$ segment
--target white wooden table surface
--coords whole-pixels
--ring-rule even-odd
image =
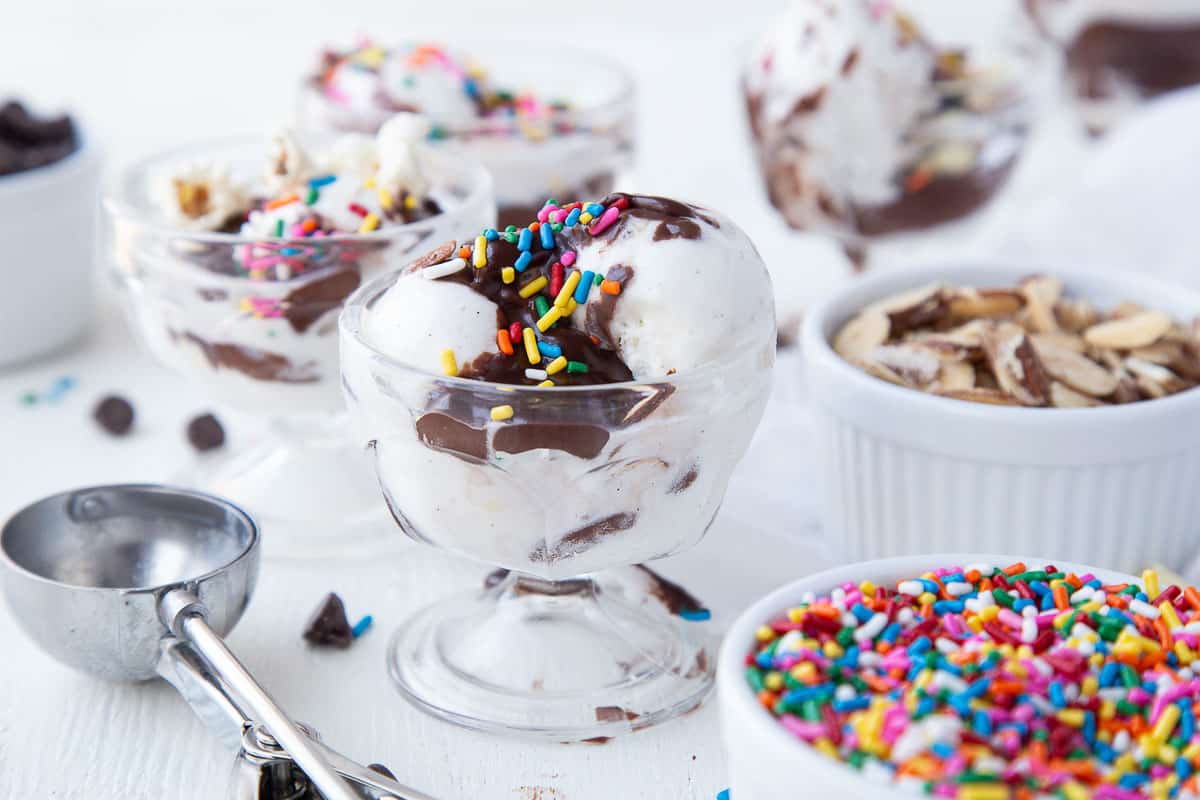
[[[772,267],[782,309],[791,309],[844,277],[844,264],[832,246],[787,235],[765,205],[744,138],[735,69],[745,41],[779,3],[614,1],[553,16],[527,0],[420,5],[354,1],[335,4],[296,0],[285,7],[264,1],[208,0],[176,6],[152,0],[51,0],[5,8],[0,28],[0,93],[15,91],[76,109],[115,163],[187,138],[263,131],[289,111],[293,77],[320,43],[374,30],[384,39],[409,35],[451,39],[463,20],[487,17],[490,32],[567,41],[582,39],[625,60],[639,81],[640,149],[637,189],[686,197],[724,209],[745,226]],[[402,702],[383,671],[386,636],[406,614],[437,597],[476,586],[487,570],[405,542],[395,533],[382,557],[318,564],[267,561],[251,608],[229,642],[292,714],[315,725],[329,743],[359,760],[385,762],[406,782],[448,800],[712,799],[726,784],[714,703],[677,722],[598,746],[542,744],[466,732],[426,717]],[[79,800],[210,800],[223,796],[232,756],[216,744],[167,685],[108,686],[62,668],[32,648],[0,607],[0,798]],[[170,479],[194,458],[181,433],[184,422],[209,404],[180,379],[152,363],[131,340],[109,296],[102,296],[96,323],[81,347],[36,365],[0,374],[0,518],[42,495],[95,482]],[[704,543],[660,567],[708,602],[719,628],[754,598],[786,580],[826,565],[811,507],[812,463],[796,353],[781,358],[775,395],[752,449],[730,486],[726,504]],[[954,253],[1036,253],[1038,233],[1030,224],[1081,164],[1081,151],[1047,134],[1015,182],[1010,217],[955,245]],[[347,652],[310,651],[299,638],[308,615],[326,591],[341,592],[352,616],[372,613],[376,626]],[[88,418],[96,397],[113,390],[128,395],[138,408],[138,432],[127,440],[112,440]],[[64,374],[78,383],[57,405],[20,406],[21,393],[43,390]],[[245,420],[226,416],[234,443],[246,430]]]

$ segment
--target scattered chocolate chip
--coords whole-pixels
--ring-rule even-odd
[[[202,452],[221,447],[224,443],[225,437],[224,429],[216,417],[211,414],[203,414],[192,419],[187,426],[187,437],[192,446],[198,451]]]
[[[129,401],[119,395],[110,395],[105,397],[98,403],[93,412],[93,417],[100,426],[109,433],[115,436],[123,436],[131,430],[135,416],[134,409]]]
[[[330,646],[343,649],[348,648],[354,638],[352,629],[348,620],[342,600],[334,593],[330,593],[311,618],[303,635],[305,640],[316,646]]]

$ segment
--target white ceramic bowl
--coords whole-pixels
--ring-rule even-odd
[[[0,177],[0,271],[3,275],[4,292],[0,292],[0,366],[25,361],[55,350],[81,335],[90,318],[93,287],[94,230],[99,160],[91,144],[84,138],[79,149],[68,157],[47,166]]]
[[[758,701],[745,676],[745,656],[754,648],[756,628],[800,602],[805,593],[825,594],[842,583],[867,579],[884,586],[942,566],[990,563],[1003,567],[1021,560],[1033,568],[1053,562],[1056,567],[1082,575],[1090,572],[1106,583],[1139,582],[1133,576],[1053,559],[1015,556],[954,554],[914,556],[863,562],[842,566],[792,582],[765,596],[740,615],[726,635],[718,661],[717,689],[723,737],[729,768],[732,800],[779,800],[851,798],[858,797],[874,800],[911,800],[913,794],[870,781],[849,766],[831,760],[786,730]]]
[[[943,266],[874,274],[835,293],[812,309],[805,323],[803,341],[810,397],[817,424],[824,530],[837,533],[831,544],[846,561],[921,553],[1003,549],[1044,553],[1051,558],[1089,561],[1131,571],[1153,562],[1180,569],[1197,550],[1196,521],[1200,516],[1200,389],[1127,405],[1082,409],[1050,409],[992,406],[934,396],[874,379],[836,354],[828,342],[843,323],[869,303],[936,280],[959,285],[1012,285],[1035,270],[1060,276],[1070,294],[1089,299],[1103,309],[1129,299],[1189,321],[1200,312],[1200,293],[1133,274],[1021,266]]]

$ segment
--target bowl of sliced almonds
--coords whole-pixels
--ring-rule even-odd
[[[811,401],[819,424],[824,524],[844,556],[855,559],[1004,546],[1127,569],[1152,561],[1180,567],[1196,553],[1196,523],[1200,516],[1200,396],[1200,293],[1130,273],[962,264],[879,273],[845,287],[814,307],[806,319],[803,342]]]

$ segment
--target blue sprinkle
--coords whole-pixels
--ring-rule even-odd
[[[947,760],[953,757],[956,753],[956,749],[953,747],[943,742],[937,742],[930,747],[931,751],[942,760]]]
[[[932,647],[932,643],[928,636],[923,636],[911,644],[908,648],[908,654],[912,657],[920,656],[926,652]]]
[[[518,238],[518,249],[522,251],[529,251],[532,246],[532,232],[527,228],[522,228]]]
[[[582,305],[587,302],[588,297],[592,287],[595,273],[589,270],[583,272],[579,283],[573,296],[576,303]]]
[[[1024,598],[1019,598],[1014,601],[1013,608],[1013,612],[1019,613],[1026,607],[1030,607],[1034,605],[1032,600]]]
[[[336,175],[327,175],[315,178],[309,180],[309,188],[318,189],[333,183],[337,180]]]
[[[952,696],[947,699],[947,704],[952,707],[959,716],[964,718],[970,715],[971,711],[970,704],[970,698],[964,694],[960,693]]]
[[[549,223],[540,225],[539,230],[542,248],[546,250],[552,250],[555,245],[554,232]]]
[[[1049,685],[1048,692],[1049,699],[1055,708],[1061,709],[1066,707],[1066,701],[1062,685],[1057,681],[1053,681]]]
[[[863,710],[869,708],[871,701],[869,697],[861,696],[845,700],[835,700],[832,705],[833,709],[839,713]]]
[[[1115,682],[1117,678],[1119,670],[1117,663],[1109,661],[1105,665],[1101,671],[1099,678],[1099,687],[1104,688],[1111,687]]]
[[[281,248],[279,252],[281,256],[295,256],[300,254],[301,250],[298,248],[286,247],[288,248]]]
[[[902,632],[901,624],[893,622],[884,629],[879,638],[889,644],[894,644],[896,640]]]
[[[762,669],[773,669],[772,657],[771,653],[765,651],[758,654],[755,658],[757,666]]]
[[[835,662],[845,669],[857,669],[860,652],[858,645],[853,645],[846,650],[842,658]]]
[[[1040,611],[1050,611],[1056,608],[1055,602],[1052,594],[1044,594],[1041,600]]]
[[[712,618],[710,609],[698,609],[696,610],[684,610],[679,613],[679,616],[686,621],[707,621]]]
[[[939,594],[942,588],[934,581],[930,579],[923,579],[917,579],[923,586],[925,591],[935,595]]]
[[[1180,721],[1180,735],[1186,741],[1190,741],[1195,733],[1195,719],[1190,701],[1183,699],[1178,704],[1182,710]]]
[[[991,678],[985,678],[977,681],[969,686],[963,693],[967,696],[972,698],[976,698],[980,697],[986,693],[990,687],[992,680]]]
[[[581,213],[580,209],[576,208],[569,213],[564,222],[565,227],[572,227],[577,224]]]
[[[488,228],[483,231],[484,237],[489,241],[496,241],[499,237],[498,232],[493,228]]]
[[[556,358],[562,355],[562,350],[560,346],[552,344],[539,340],[537,343],[538,351],[544,356],[548,358]]]
[[[1090,745],[1094,746],[1096,739],[1096,718],[1094,712],[1090,711],[1085,711],[1084,722],[1082,730],[1085,739]]]
[[[953,613],[962,613],[965,608],[965,602],[960,600],[948,601],[936,601],[933,605],[934,612],[938,614]]]
[[[1137,788],[1148,780],[1149,776],[1137,773],[1126,773],[1119,779],[1118,783],[1122,788],[1131,790]]]
[[[516,260],[514,266],[517,272],[523,272],[529,265],[532,259],[531,254],[527,251],[522,253]]]
[[[601,215],[605,209],[603,205],[599,203],[589,203],[586,208],[587,212],[594,217],[597,217]]]
[[[716,800],[731,800],[730,789],[724,789],[717,793]]]
[[[986,737],[991,735],[992,731],[992,725],[990,716],[984,711],[979,710],[974,713],[972,726],[978,735]]]
[[[1099,758],[1106,763],[1112,763],[1115,759],[1117,754],[1112,748],[1103,741],[1097,740],[1093,745],[1093,749]]]
[[[857,603],[852,607],[851,612],[860,622],[864,623],[874,616],[874,612],[861,603]]]
[[[478,98],[479,94],[479,89],[475,80],[468,78],[463,83],[463,89],[467,96],[473,99]]]
[[[1192,769],[1187,759],[1181,756],[1175,761],[1175,770],[1181,779],[1186,779],[1191,775]]]
[[[371,627],[374,618],[370,615],[366,615],[359,620],[352,628],[352,635],[355,639],[359,637]]]
[[[936,702],[932,697],[926,696],[919,701],[915,710],[915,716],[924,716],[934,711],[936,707]]]

